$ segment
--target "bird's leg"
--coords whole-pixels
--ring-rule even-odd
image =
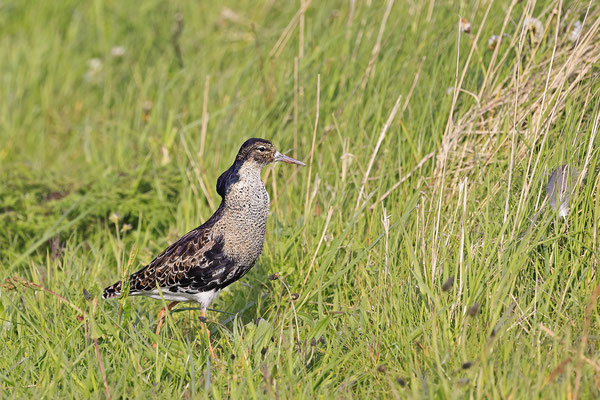
[[[156,331],[156,335],[159,335],[166,315],[167,311],[170,311],[175,305],[179,303],[178,301],[173,301],[165,307],[160,310],[158,317],[158,323]]]
[[[201,322],[202,324],[201,329],[201,333],[202,333],[206,332],[206,336],[208,341],[209,351],[210,356],[214,361],[215,357],[210,340],[210,332],[207,326],[206,325],[206,310],[202,308],[201,313]]]

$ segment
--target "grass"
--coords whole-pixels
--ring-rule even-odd
[[[451,1],[227,2],[71,2],[8,1],[0,2],[0,174],[0,261],[3,284],[0,294],[0,396],[4,398],[202,397],[225,398],[597,398],[600,394],[599,312],[599,196],[598,163],[600,10],[594,1],[455,2]],[[263,173],[272,202],[264,253],[252,272],[220,295],[208,317],[213,345],[218,347],[218,360],[210,361],[197,312],[181,304],[168,318],[159,338],[154,333],[160,302],[141,298],[105,301],[100,298],[102,288],[147,263],[168,244],[209,217],[220,200],[214,188],[218,175],[230,165],[241,143],[249,137],[267,137],[281,150],[312,165],[303,169],[278,164]],[[547,205],[545,187],[549,172],[565,162],[579,167],[569,217],[563,222]],[[584,24],[578,41],[568,40],[577,19]],[[459,15],[471,22],[471,33],[459,32]],[[503,38],[492,50],[487,45],[492,34]]]

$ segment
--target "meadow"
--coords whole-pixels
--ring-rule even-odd
[[[599,228],[600,6],[596,1],[472,0],[223,1],[57,1],[3,0],[0,5],[0,398],[454,398],[499,399],[600,398]],[[272,201],[264,251],[256,267],[217,298],[207,318],[217,359],[210,359],[195,304],[180,304],[168,316],[160,336],[155,335],[158,311],[165,303],[143,297],[101,300],[102,288],[141,267],[180,236],[204,222],[221,202],[215,188],[217,177],[230,166],[242,142],[251,137],[269,138],[279,150],[307,163],[305,168],[273,164],[262,173]],[[546,188],[550,172],[564,163],[576,170],[568,217],[563,220],[548,204]]]

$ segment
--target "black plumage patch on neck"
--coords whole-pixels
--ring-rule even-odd
[[[240,177],[239,175],[239,171],[243,163],[243,160],[236,160],[232,166],[227,170],[218,178],[216,188],[219,195],[223,198],[225,198],[228,188],[233,184],[239,181]]]

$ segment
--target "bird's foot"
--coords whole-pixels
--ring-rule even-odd
[[[158,318],[158,322],[156,330],[156,335],[158,336],[159,335],[166,316],[167,312],[171,310],[175,305],[179,303],[180,302],[174,301],[167,305],[167,307],[162,308],[159,313]],[[156,349],[158,343],[154,343],[152,346],[153,349]]]

